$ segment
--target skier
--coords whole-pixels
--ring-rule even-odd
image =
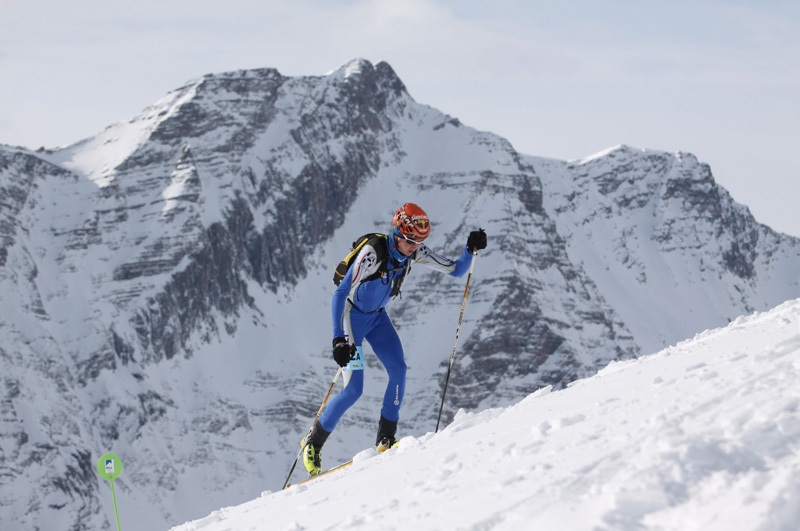
[[[332,299],[333,358],[344,371],[344,389],[332,399],[305,439],[301,441],[304,466],[312,476],[321,473],[321,448],[343,415],[362,395],[364,380],[364,359],[361,342],[366,339],[388,373],[389,379],[383,402],[375,447],[382,452],[396,444],[395,438],[406,381],[406,366],[402,345],[395,329],[385,310],[385,306],[399,293],[401,285],[412,263],[424,265],[432,269],[460,278],[468,271],[473,253],[486,247],[487,241],[486,234],[482,229],[471,232],[459,258],[455,261],[442,257],[423,244],[431,230],[429,219],[424,210],[414,203],[406,203],[396,211],[392,220],[392,229],[388,237],[374,236],[362,247],[336,289]]]

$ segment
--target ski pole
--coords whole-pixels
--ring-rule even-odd
[[[342,368],[339,367],[331,383],[325,396],[306,437],[307,438],[316,423],[320,417],[328,401],[338,379],[342,372]],[[297,463],[305,447],[306,446],[302,446],[296,457],[287,477],[283,485],[282,490],[286,488],[293,473]]]
[[[477,253],[474,253],[472,257],[466,284],[456,331],[454,344],[450,358],[440,407],[435,432],[438,433],[439,426],[442,414],[447,389],[455,357],[458,340],[468,295],[472,274]]]

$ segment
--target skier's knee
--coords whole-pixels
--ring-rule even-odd
[[[344,399],[351,403],[353,403],[358,400],[361,396],[363,392],[363,384],[359,385],[355,382],[351,382],[340,392]]]
[[[407,366],[404,360],[402,360],[394,365],[388,371],[393,379],[400,379],[405,380],[407,371]]]
[[[395,377],[401,379],[405,382],[406,376],[406,372],[408,372],[408,367],[406,364],[405,360],[401,360],[394,369]]]

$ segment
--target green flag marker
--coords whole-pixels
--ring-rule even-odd
[[[100,476],[104,479],[110,482],[113,502],[118,531],[122,531],[121,530],[114,487],[114,480],[122,473],[122,464],[120,458],[114,454],[108,453],[101,456],[97,464],[97,469]]]

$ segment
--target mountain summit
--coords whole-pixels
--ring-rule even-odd
[[[0,428],[2,528],[99,529],[113,521],[94,467],[98,457],[111,450],[122,458],[125,471],[117,481],[120,506],[140,528],[155,529],[189,520],[280,485],[335,369],[329,353],[331,270],[361,233],[387,230],[394,210],[407,200],[421,204],[432,218],[431,248],[457,257],[470,230],[485,228],[490,246],[478,256],[445,411],[448,422],[460,407],[470,411],[511,404],[542,386],[558,388],[595,373],[610,362],[647,354],[703,330],[800,295],[800,241],[760,225],[714,181],[710,169],[691,156],[621,146],[585,160],[566,162],[519,154],[504,138],[471,128],[433,108],[415,102],[389,64],[355,60],[323,76],[288,77],[271,68],[203,76],[170,93],[136,117],[64,149],[35,152],[0,145],[0,344],[2,424]],[[464,282],[414,269],[389,311],[404,344],[410,372],[399,435],[420,435],[433,428],[457,319]],[[377,424],[383,372],[368,348],[366,393],[326,444],[326,459],[333,463],[370,444]]]

